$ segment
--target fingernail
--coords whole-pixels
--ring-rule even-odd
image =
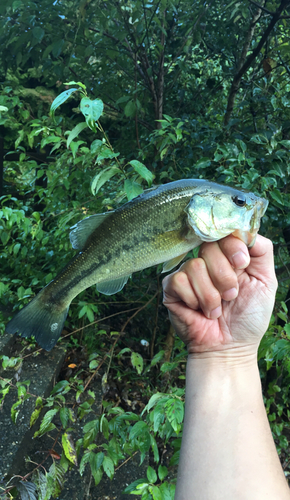
[[[210,319],[216,319],[221,316],[222,313],[221,306],[218,307],[210,312]]]
[[[244,253],[245,252],[239,251],[232,256],[232,260],[233,264],[236,269],[242,269],[246,267],[249,263],[249,256]]]
[[[230,301],[236,298],[238,294],[238,292],[237,288],[232,288],[222,293],[222,298],[227,301]]]

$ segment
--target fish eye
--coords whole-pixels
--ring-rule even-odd
[[[236,195],[238,196],[233,196],[232,199],[235,204],[239,207],[244,207],[246,204],[246,197],[242,195]]]

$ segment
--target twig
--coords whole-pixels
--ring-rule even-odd
[[[248,1],[257,7],[257,8],[262,10],[266,12],[268,14],[273,16],[276,13],[268,10],[268,9],[252,0],[250,0]]]
[[[158,293],[158,291],[157,291],[146,304],[139,308],[138,309],[125,323],[122,328],[119,334],[116,338],[111,348],[106,355],[106,356],[112,352],[114,350],[115,346],[123,333],[124,333],[125,329],[130,321],[142,310],[154,300]],[[105,356],[89,379],[84,388],[84,393],[90,383],[103,364],[105,360]]]
[[[116,468],[115,469],[116,472],[118,470],[123,466],[135,456],[138,452],[137,450],[133,455],[129,457],[122,463]]]

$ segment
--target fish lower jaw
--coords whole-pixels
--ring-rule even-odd
[[[248,248],[252,248],[254,246],[256,239],[256,238],[258,231],[259,228],[256,229],[250,232],[245,230],[242,230],[238,229],[233,232],[232,235],[237,238],[244,242],[248,247]]]

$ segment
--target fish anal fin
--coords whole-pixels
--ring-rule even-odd
[[[106,295],[112,295],[122,290],[125,285],[130,277],[130,275],[108,281],[97,283],[96,286],[97,291]]]
[[[179,264],[184,258],[187,254],[189,252],[187,252],[171,259],[163,264],[163,266],[162,273],[167,272],[171,270]]]
[[[101,214],[96,214],[88,217],[80,221],[69,229],[71,229],[70,235],[70,239],[73,249],[84,250],[85,246],[88,239],[94,231],[96,229],[100,226],[103,222],[112,212],[109,212]]]

